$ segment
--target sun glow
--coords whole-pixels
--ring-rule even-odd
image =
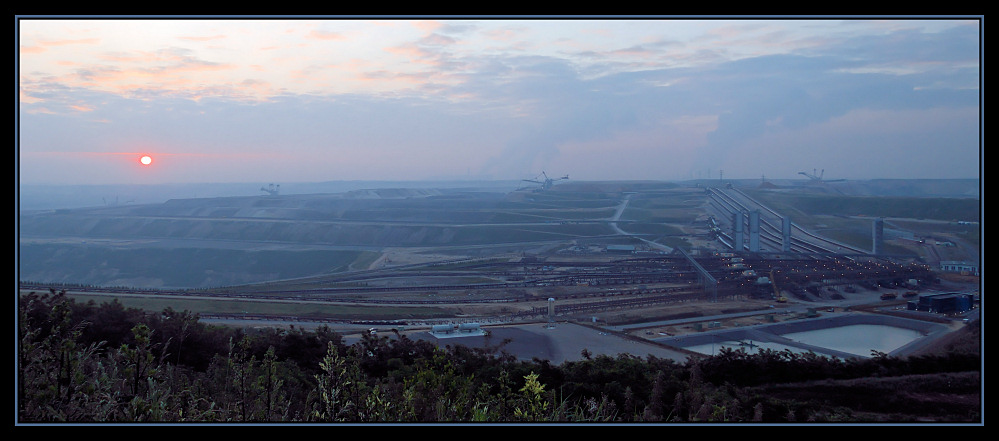
[[[146,155],[144,155],[139,160],[141,164],[145,165],[149,165],[152,163],[152,159],[150,156]]]

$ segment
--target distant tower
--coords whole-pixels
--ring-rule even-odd
[[[879,255],[883,253],[884,224],[884,218],[875,218],[872,227],[872,254]]]
[[[547,327],[552,328],[554,327],[555,308],[554,304],[555,300],[554,298],[548,298],[548,320]]]
[[[744,213],[740,211],[733,214],[733,219],[734,241],[733,245],[734,251],[739,252],[743,251],[744,247]]]
[[[782,251],[787,252],[791,251],[791,220],[789,216],[783,216],[782,219]]]
[[[749,248],[750,252],[760,252],[760,214],[759,210],[755,210],[750,212],[749,223]]]

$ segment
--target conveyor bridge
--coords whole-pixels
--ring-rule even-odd
[[[718,281],[688,253],[679,247],[675,247],[674,253],[678,253],[688,260],[694,268],[698,275],[698,280],[704,288],[706,294],[711,294],[712,301],[717,301]]]

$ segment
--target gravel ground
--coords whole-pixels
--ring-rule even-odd
[[[644,358],[648,355],[683,362],[687,360],[689,353],[681,350],[672,349],[650,342],[628,337],[622,334],[611,332],[571,323],[559,323],[549,326],[545,323],[528,324],[488,327],[490,336],[452,337],[439,338],[426,331],[413,332],[407,333],[409,338],[430,341],[442,346],[458,344],[470,347],[495,346],[509,339],[502,349],[522,360],[529,360],[536,358],[549,360],[554,364],[583,359],[582,353],[585,348],[592,356],[605,355],[615,357],[619,354],[625,353]]]

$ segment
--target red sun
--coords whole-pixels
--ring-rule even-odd
[[[152,158],[147,155],[143,155],[139,160],[142,165],[150,165],[152,162]]]

